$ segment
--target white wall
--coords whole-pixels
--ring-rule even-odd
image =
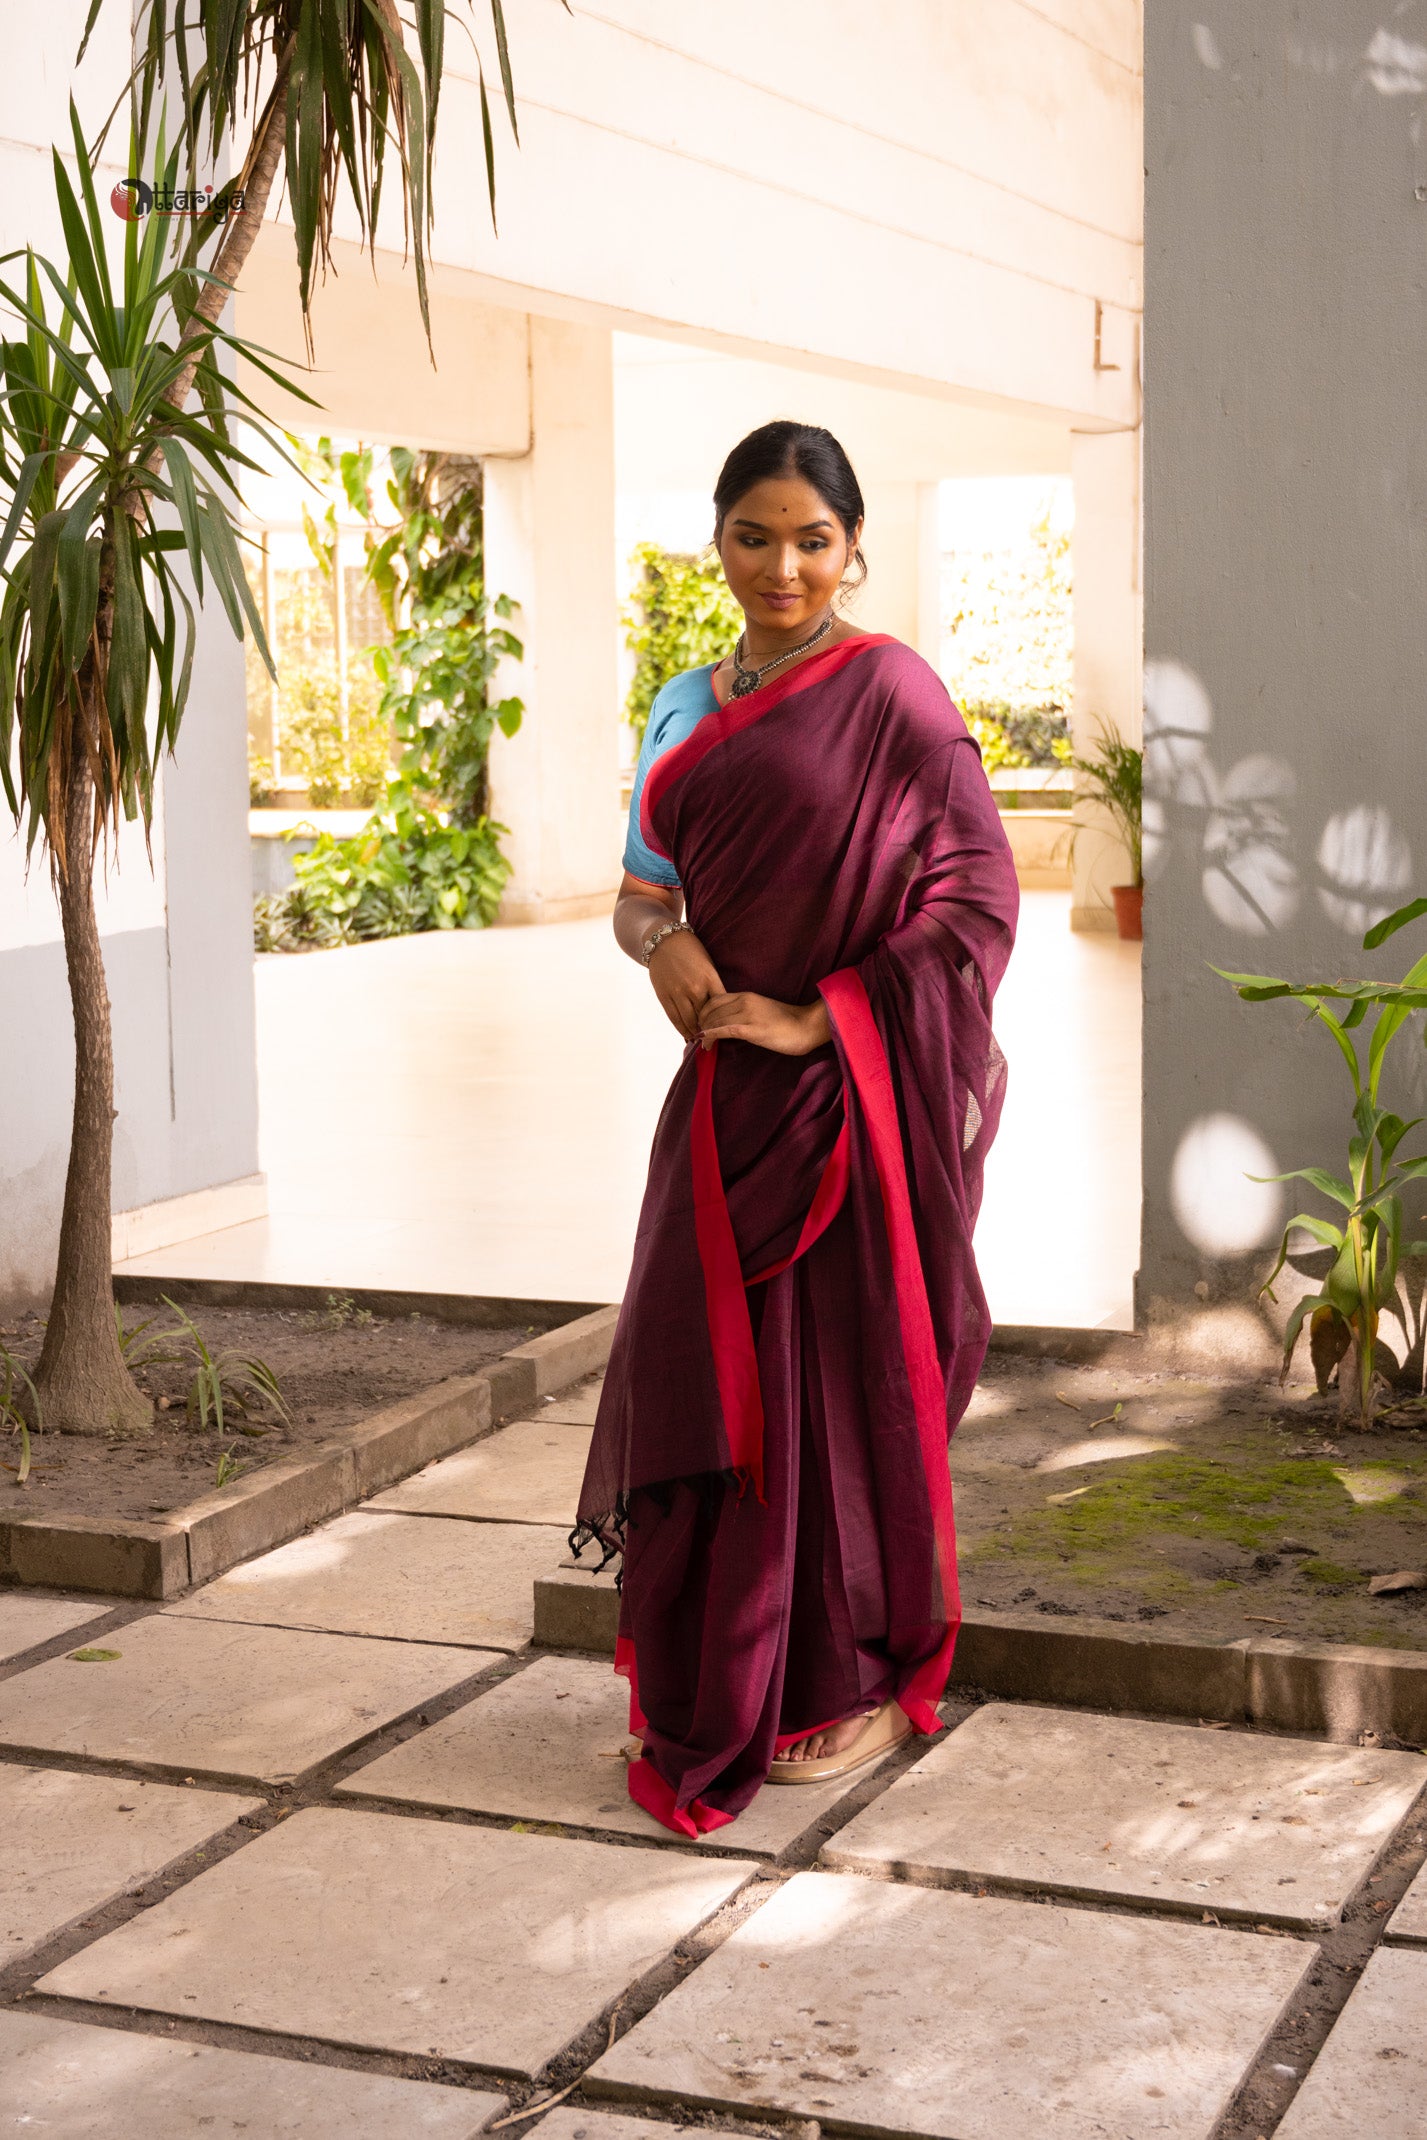
[[[815,16],[750,0],[607,0],[599,9],[557,0],[514,0],[507,10],[522,144],[516,149],[497,110],[499,235],[489,225],[475,69],[454,37],[442,100],[436,182],[436,260],[475,276],[472,295],[757,354],[879,382],[1110,424],[1136,419],[1129,370],[1095,372],[1094,301],[1105,304],[1105,357],[1123,360],[1132,348],[1141,287],[1139,0],[1060,0],[1050,9],[1011,0],[900,0],[896,8],[823,0]],[[382,242],[402,253],[400,210],[393,198]]]

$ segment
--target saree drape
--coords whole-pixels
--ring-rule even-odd
[[[645,841],[677,867],[689,917],[727,989],[828,1006],[833,1042],[796,1059],[735,1041],[688,1049],[658,1121],[636,1246],[581,1495],[577,1536],[624,1553],[619,1655],[645,1754],[629,1768],[630,1792],[667,1824],[690,1834],[734,1817],[762,1784],[779,1743],[894,1695],[918,1729],[934,1731],[960,1616],[947,1444],[979,1374],[990,1325],[971,1247],[985,1157],[999,1118],[1005,1075],[989,1014],[1014,936],[1018,894],[1009,848],[973,741],[935,672],[901,642],[870,634],[840,642],[747,697],[712,711],[649,772],[640,813]]]

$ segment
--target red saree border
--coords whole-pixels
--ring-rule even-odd
[[[704,1280],[707,1320],[731,1468],[752,1485],[760,1501],[764,1498],[763,1457],[764,1413],[746,1289],[784,1272],[813,1245],[840,1211],[850,1181],[850,1128],[845,1116],[791,1253],[745,1280],[728,1207],[717,1146],[712,1097],[719,1046],[700,1050],[690,1136],[690,1150],[696,1241]]]
[[[902,1138],[889,1064],[861,975],[853,967],[830,975],[819,987],[840,1040],[867,1127],[881,1191],[905,1359],[934,1528],[947,1626],[940,1646],[915,1671],[896,1699],[917,1729],[927,1734],[941,1729],[936,1709],[948,1679],[960,1618],[953,1498],[948,1466],[945,1391],[910,1200]]]
[[[640,804],[640,833],[652,852],[672,862],[654,831],[651,815],[653,804],[662,796],[672,781],[690,772],[712,748],[750,726],[795,693],[840,671],[855,655],[876,647],[897,643],[891,634],[864,634],[841,642],[808,658],[795,669],[739,699],[717,704],[701,717],[687,738],[655,760],[646,777]]]

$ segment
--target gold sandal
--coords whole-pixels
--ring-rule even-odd
[[[862,1730],[849,1746],[837,1754],[812,1760],[774,1759],[767,1779],[770,1783],[796,1785],[822,1783],[847,1776],[887,1753],[911,1735],[914,1726],[895,1700],[885,1703],[866,1717]]]

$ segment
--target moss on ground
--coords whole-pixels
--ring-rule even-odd
[[[1285,1461],[1246,1449],[1233,1458],[1207,1458],[1189,1451],[1108,1461],[1096,1467],[1097,1476],[1071,1500],[1019,1510],[1005,1523],[966,1545],[963,1557],[974,1564],[1013,1558],[1018,1564],[1069,1564],[1077,1575],[1092,1580],[1123,1571],[1126,1555],[1169,1541],[1219,1542],[1251,1553],[1280,1551],[1284,1545],[1317,1544],[1322,1534],[1347,1538],[1385,1504],[1379,1499],[1359,1504],[1337,1474],[1343,1468],[1325,1460]],[[1427,1475],[1427,1458],[1413,1462],[1357,1465],[1354,1478],[1380,1476],[1396,1501]],[[1359,1581],[1361,1571],[1315,1554],[1301,1565],[1309,1579],[1326,1585]]]

